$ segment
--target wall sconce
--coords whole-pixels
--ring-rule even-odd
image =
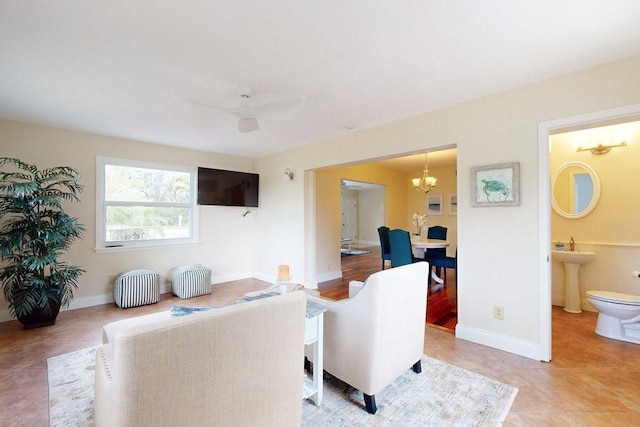
[[[283,178],[284,181],[292,181],[294,178],[294,173],[291,169],[287,168],[284,173]]]
[[[415,178],[411,179],[413,186],[416,191],[423,191],[425,194],[435,187],[437,180],[437,178],[428,175],[428,170],[427,155],[425,152],[425,165],[422,178]]]
[[[624,141],[619,144],[608,145],[598,144],[597,146],[589,148],[578,147],[576,151],[578,152],[587,151],[591,151],[592,154],[600,155],[608,153],[611,149],[611,148],[622,147],[626,147],[628,143]]]

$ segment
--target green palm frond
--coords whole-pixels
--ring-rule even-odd
[[[6,266],[0,269],[0,283],[12,315],[21,317],[37,309],[50,313],[52,306],[63,307],[68,305],[78,284],[77,280],[84,271],[79,267],[60,261],[60,257],[64,255],[74,241],[82,236],[85,228],[77,219],[64,213],[63,202],[80,201],[79,195],[83,190],[77,169],[66,166],[59,166],[43,169],[14,158],[0,157],[0,257]]]

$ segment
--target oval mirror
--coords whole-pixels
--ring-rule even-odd
[[[596,206],[599,200],[601,191],[599,178],[594,169],[587,164],[575,161],[566,163],[558,168],[554,173],[552,177],[552,207],[557,214],[568,219],[577,219],[582,218],[589,214]]]

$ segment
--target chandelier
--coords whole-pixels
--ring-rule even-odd
[[[425,165],[422,178],[414,178],[411,180],[415,190],[418,191],[422,191],[425,193],[427,193],[434,188],[436,184],[437,178],[428,176],[428,170],[427,155],[425,152]]]

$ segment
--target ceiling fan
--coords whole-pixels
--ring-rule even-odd
[[[251,99],[254,94],[253,90],[249,88],[242,88],[239,93],[241,103],[238,107],[228,108],[218,107],[199,101],[178,95],[173,94],[174,97],[210,108],[227,112],[232,114],[239,118],[238,127],[239,132],[246,133],[254,131],[259,129],[258,118],[275,118],[291,114],[305,102],[305,95],[299,95],[270,102],[261,103],[255,104],[251,103]]]

